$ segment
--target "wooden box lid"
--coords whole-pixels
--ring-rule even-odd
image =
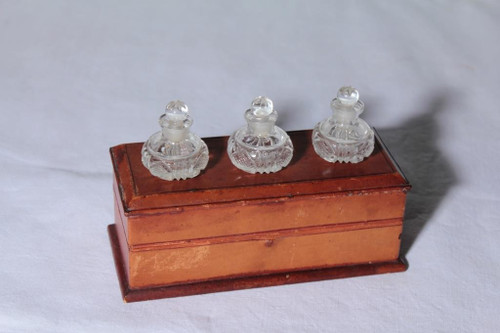
[[[408,189],[410,185],[384,146],[378,135],[376,135],[375,149],[370,157],[357,164],[345,163],[330,163],[323,160],[315,153],[311,140],[311,130],[289,132],[294,148],[294,156],[289,166],[279,172],[270,174],[250,174],[242,171],[233,166],[226,152],[228,137],[216,137],[204,139],[209,149],[210,158],[207,168],[196,178],[179,181],[165,181],[151,175],[141,162],[141,153],[142,143],[124,144],[110,148],[112,161],[123,208],[126,213],[172,207],[209,204],[268,198],[289,197],[314,194],[392,188]]]

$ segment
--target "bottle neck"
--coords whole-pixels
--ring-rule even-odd
[[[266,122],[254,121],[248,123],[248,126],[252,134],[262,137],[266,137],[270,135],[274,127],[274,123],[272,122]]]
[[[189,129],[187,128],[168,128],[164,127],[163,129],[162,127],[162,135],[166,140],[174,142],[178,142],[183,140],[187,138],[189,134]]]
[[[175,142],[181,141],[188,138],[191,125],[192,125],[192,118],[188,115],[184,115],[177,117],[171,114],[164,114],[159,121],[162,128],[162,135],[163,139],[168,141]]]
[[[335,109],[333,113],[332,118],[339,122],[347,123],[355,121],[358,117],[358,114],[352,109]]]

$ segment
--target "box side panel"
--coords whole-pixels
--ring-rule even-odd
[[[128,226],[128,219],[125,215],[124,210],[123,203],[120,197],[120,193],[118,189],[116,178],[113,183],[114,202],[115,210],[115,223],[119,223],[122,225],[122,229],[124,230],[127,241],[129,242],[128,233],[129,235]]]
[[[130,270],[129,283],[131,288],[141,288],[149,286],[171,285],[182,283],[208,280],[212,279],[269,274],[275,272],[328,267],[394,260],[398,258],[402,225],[399,220],[396,225],[390,226],[338,232],[333,231],[322,233],[300,235],[268,239],[257,239],[235,242],[177,248],[136,251],[130,251]]]
[[[127,238],[119,210],[116,200],[115,201],[115,223],[118,242],[124,267],[125,274],[129,277],[129,246],[127,242]]]
[[[123,202],[121,199],[119,190],[117,184],[116,178],[114,178],[113,183],[114,205],[114,218],[116,229],[116,236],[117,238],[123,266],[126,277],[127,280],[130,276],[129,269],[129,255],[130,249],[128,237],[128,218],[124,215]]]
[[[136,215],[130,214],[128,218],[128,240],[131,247],[143,244],[224,236],[313,226],[399,218],[403,218],[406,193],[398,188],[384,191],[366,191],[320,195],[289,197],[277,199],[242,201],[229,204],[218,204],[172,209],[168,214],[146,215]]]

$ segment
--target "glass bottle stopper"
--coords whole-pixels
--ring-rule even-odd
[[[165,113],[160,117],[159,123],[163,130],[152,135],[144,144],[142,150],[142,163],[149,170],[152,175],[165,180],[178,180],[196,177],[206,166],[208,162],[208,149],[205,143],[195,134],[189,131],[193,122],[187,106],[184,102],[176,100],[167,104]]]
[[[317,154],[328,162],[345,162],[358,163],[371,154],[374,148],[374,133],[370,126],[358,116],[364,111],[364,103],[359,100],[359,93],[355,88],[348,86],[344,86],[338,90],[337,97],[331,101],[332,116],[322,121],[315,126],[312,135],[313,146]]]
[[[245,118],[247,122],[247,126],[240,128],[231,135],[228,141],[227,151],[233,165],[246,172],[253,173],[268,173],[277,172],[288,165],[293,155],[293,145],[287,133],[282,129],[274,124],[279,116],[274,108],[272,100],[266,97],[260,96],[253,100],[250,108],[245,113]]]

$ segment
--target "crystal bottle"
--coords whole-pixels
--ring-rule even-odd
[[[180,101],[172,101],[166,107],[165,113],[160,117],[159,122],[162,130],[152,135],[145,143],[142,148],[142,163],[149,170],[151,174],[165,180],[178,180],[196,177],[206,166],[208,162],[208,149],[205,143],[196,135],[189,131],[193,121],[189,113],[188,108],[184,102]]]
[[[345,162],[358,163],[371,154],[374,148],[374,132],[366,122],[359,117],[364,108],[364,103],[359,100],[359,93],[354,87],[342,87],[338,92],[337,97],[332,100],[331,105],[333,112],[332,116],[317,124],[313,130],[312,139],[313,145],[315,150],[318,155],[327,161],[332,162]]]
[[[251,108],[245,112],[245,118],[247,122],[247,126],[240,128],[231,135],[228,142],[227,151],[231,161],[238,168],[249,173],[269,173],[276,172],[287,166],[292,158],[293,152],[293,146],[289,136],[284,130],[275,125],[278,116],[277,111],[273,109],[273,103],[270,98],[259,96],[252,101]]]

